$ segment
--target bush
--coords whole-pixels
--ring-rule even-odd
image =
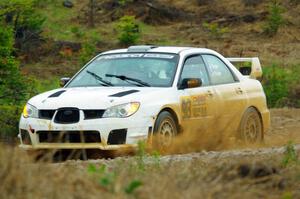
[[[83,47],[80,52],[80,63],[81,65],[85,65],[95,54],[96,50],[96,47],[94,43],[92,42],[88,42],[84,44],[83,43]]]
[[[211,37],[214,39],[221,39],[224,35],[225,34],[229,32],[228,28],[224,27],[220,27],[218,23],[210,23],[204,22],[203,24],[203,28],[209,32]]]
[[[0,137],[6,137],[9,135],[14,136],[17,134],[18,126],[18,122],[20,114],[20,106],[28,96],[29,89],[26,79],[22,75],[19,69],[19,64],[12,55],[13,51],[14,38],[12,28],[0,26],[0,117],[0,124],[1,128]]]
[[[90,173],[97,181],[99,186],[105,191],[114,194],[120,194],[120,190],[124,190],[122,191],[129,195],[135,196],[134,194],[137,189],[143,185],[143,183],[139,180],[134,179],[134,180],[129,181],[129,184],[125,185],[119,184],[120,182],[120,177],[119,173],[111,169],[108,169],[107,166],[103,165],[97,168],[95,165],[91,164],[88,168],[88,173]],[[124,188],[120,189],[120,186]]]
[[[140,37],[140,28],[137,22],[136,21],[134,16],[125,16],[121,18],[117,24],[118,36],[119,34],[118,38],[119,42],[124,45],[128,45],[135,44]]]
[[[294,89],[296,88],[300,81],[298,77],[300,70],[299,66],[288,67],[290,68],[284,68],[277,65],[272,65],[271,67],[267,67],[263,68],[263,85],[267,98],[267,100],[269,107],[276,107],[293,106],[291,107],[297,106],[298,103],[299,105],[299,101],[298,97],[291,95],[294,93]]]
[[[282,106],[288,95],[289,81],[287,73],[287,71],[282,68],[281,68],[274,65],[271,67],[267,67],[263,69],[264,76],[264,80],[263,83],[265,91],[267,98],[268,105],[271,107],[275,107]]]
[[[283,11],[283,9],[278,0],[271,0],[269,7],[269,15],[268,15],[266,24],[264,28],[264,32],[268,35],[270,36],[274,36],[277,33],[280,26],[284,24],[284,20],[282,15]]]
[[[27,92],[27,88],[24,77],[21,74],[19,68],[19,64],[12,55],[13,51],[13,32],[11,28],[4,28],[0,25],[0,104],[3,105],[5,104],[10,105],[17,105],[21,103],[26,98]]]
[[[75,26],[71,28],[71,32],[73,33],[76,38],[81,38],[86,34],[79,28],[81,27]]]
[[[14,32],[16,45],[19,49],[23,49],[27,50],[30,49],[30,44],[37,41],[41,40],[40,34],[42,31],[43,25],[46,19],[42,16],[36,12],[36,7],[39,1],[35,0],[0,0],[0,22],[4,23],[4,25],[12,27]]]
[[[118,2],[121,6],[125,6],[126,4],[131,3],[134,1],[132,0],[118,0]]]
[[[297,152],[295,148],[295,145],[291,141],[286,145],[285,150],[284,156],[282,162],[283,166],[286,167],[291,164],[298,164],[300,163],[298,157]]]
[[[21,112],[22,112],[22,107],[18,106],[2,105],[0,105],[0,116],[1,114],[0,121],[1,130],[0,135],[0,140],[3,139],[5,140],[10,138],[11,137],[15,137],[18,133],[18,124]]]

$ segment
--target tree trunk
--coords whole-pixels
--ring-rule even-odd
[[[89,3],[89,27],[94,27],[95,26],[94,21],[94,0],[90,0]]]

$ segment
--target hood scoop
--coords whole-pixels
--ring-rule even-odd
[[[56,92],[52,94],[47,98],[50,98],[59,97],[60,95],[66,91],[67,90],[62,90],[57,92]]]
[[[109,97],[121,97],[132,94],[133,93],[139,92],[139,90],[127,90],[129,91],[125,91],[113,94],[114,95],[109,95]]]

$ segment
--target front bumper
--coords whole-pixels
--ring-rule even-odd
[[[129,149],[136,148],[137,146],[137,144],[130,144],[110,145],[106,145],[99,143],[92,144],[80,143],[38,143],[40,144],[32,145],[20,144],[19,147],[25,150],[44,149],[91,149],[110,150]]]
[[[146,117],[110,118],[104,118],[88,120],[81,120],[77,123],[73,124],[60,124],[56,123],[52,120],[39,119],[35,118],[25,118],[22,116],[20,120],[19,127],[19,131],[20,147],[24,149],[90,149],[113,150],[131,148],[133,148],[137,146],[138,141],[142,140],[146,140],[151,132],[153,121],[150,117]],[[83,133],[90,131],[95,131],[99,132],[101,138],[99,142],[89,143],[76,143],[62,142],[56,143],[51,141],[51,142],[40,141],[39,133],[44,131],[50,132],[65,132],[69,131],[72,132],[79,131]],[[119,144],[113,143],[108,142],[110,133],[114,131],[121,129],[126,129],[126,136],[125,141]],[[27,140],[24,140],[24,131],[26,134]]]

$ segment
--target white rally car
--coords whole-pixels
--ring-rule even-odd
[[[182,132],[193,130],[199,133],[199,139],[206,139],[201,137],[201,132],[205,129],[214,129],[214,131],[223,131],[229,127],[236,132],[236,136],[248,142],[254,142],[261,141],[270,124],[270,115],[266,103],[266,98],[261,83],[255,79],[261,77],[262,72],[258,58],[226,58],[212,50],[201,48],[179,47],[133,46],[126,49],[122,49],[105,52],[95,57],[72,78],[61,78],[62,87],[36,96],[29,100],[25,107],[19,123],[19,137],[21,142],[20,147],[28,149],[100,149],[105,150],[118,149],[129,146],[134,147],[141,140],[146,140],[154,134],[160,134],[161,146],[169,146],[172,142],[173,137]],[[252,62],[251,68],[243,67],[238,70],[232,62]]]

